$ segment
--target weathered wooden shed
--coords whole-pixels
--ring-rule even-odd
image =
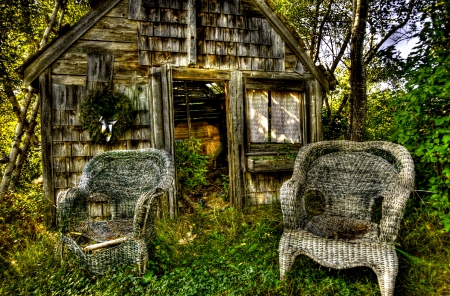
[[[175,140],[190,135],[200,137],[204,143],[219,141],[223,148],[230,178],[230,198],[233,205],[241,209],[246,203],[267,203],[275,196],[282,182],[289,177],[293,162],[279,157],[281,148],[288,143],[295,149],[306,143],[321,140],[322,93],[329,89],[329,82],[304,51],[298,37],[276,13],[268,0],[103,0],[65,33],[27,62],[22,68],[24,83],[38,89],[42,105],[41,114],[44,191],[52,212],[58,191],[77,185],[84,165],[92,157],[102,151],[116,149],[135,149],[149,147],[164,149],[173,154]],[[96,144],[80,126],[80,113],[85,93],[101,86],[112,86],[128,95],[134,103],[134,124],[115,144]],[[166,201],[166,209],[173,217],[179,209],[175,191]]]

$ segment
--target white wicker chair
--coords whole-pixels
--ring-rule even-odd
[[[280,276],[283,279],[291,268],[296,256],[300,254],[307,255],[320,264],[331,268],[342,269],[363,266],[371,267],[377,275],[382,295],[393,295],[398,267],[398,260],[394,245],[406,203],[414,186],[414,165],[409,152],[402,146],[387,142],[374,142],[326,141],[307,145],[301,148],[296,159],[292,178],[283,184],[280,193],[284,224],[284,231],[279,244]],[[307,200],[313,199],[321,195],[324,203],[323,212],[311,218],[307,216]],[[373,206],[377,198],[383,198],[381,217],[378,225],[373,218]]]
[[[120,264],[137,264],[140,272],[144,272],[148,258],[148,245],[154,236],[154,217],[159,209],[158,196],[171,189],[174,176],[174,165],[171,155],[162,150],[148,148],[140,150],[132,150],[110,151],[99,154],[89,161],[84,167],[79,186],[62,192],[58,195],[57,214],[60,233],[61,250],[67,249],[90,271],[94,273],[101,273]]]

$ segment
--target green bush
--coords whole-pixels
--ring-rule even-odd
[[[175,142],[175,156],[177,171],[177,177],[180,183],[190,189],[194,189],[202,185],[207,185],[206,177],[208,161],[208,156],[203,156],[199,154],[201,145],[200,140],[193,137]]]
[[[424,16],[424,27],[419,35],[420,42],[409,57],[406,70],[406,78],[407,82],[405,92],[400,92],[393,101],[392,105],[395,109],[394,124],[397,128],[394,139],[409,149],[415,159],[418,189],[431,192],[430,199],[434,215],[439,216],[446,230],[450,231],[450,204],[449,200],[450,188],[450,112],[450,102],[449,98],[450,92],[450,39],[448,35],[450,28],[450,2],[440,2],[430,5]]]

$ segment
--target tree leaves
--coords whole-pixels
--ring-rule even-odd
[[[448,164],[450,157],[450,102],[449,98],[450,88],[450,51],[450,41],[448,30],[450,26],[450,4],[432,1],[426,10],[426,14],[423,19],[425,23],[419,35],[420,41],[408,58],[406,65],[405,76],[407,80],[405,93],[398,93],[391,105],[396,109],[394,119],[397,130],[393,139],[404,145],[411,151],[415,158],[417,177],[421,189],[433,192],[430,199],[446,230],[450,230],[450,204],[449,200],[450,186],[450,169]]]

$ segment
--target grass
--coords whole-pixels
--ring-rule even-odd
[[[274,204],[251,209],[243,214],[229,207],[221,211],[207,210],[197,213],[183,215],[174,220],[160,221],[157,227],[158,235],[153,245],[153,253],[148,264],[148,272],[139,278],[135,267],[123,266],[104,275],[93,275],[79,268],[75,262],[70,260],[62,262],[54,251],[57,240],[57,234],[42,228],[39,221],[29,222],[36,224],[34,237],[25,232],[18,247],[11,244],[2,258],[0,294],[5,295],[173,295],[380,295],[376,275],[368,268],[356,268],[345,270],[331,270],[317,264],[306,256],[299,256],[286,281],[280,281],[277,247],[283,229],[280,205]],[[436,219],[427,215],[427,205],[414,197],[409,205],[398,242],[400,269],[396,284],[396,295],[450,295],[450,238]]]

